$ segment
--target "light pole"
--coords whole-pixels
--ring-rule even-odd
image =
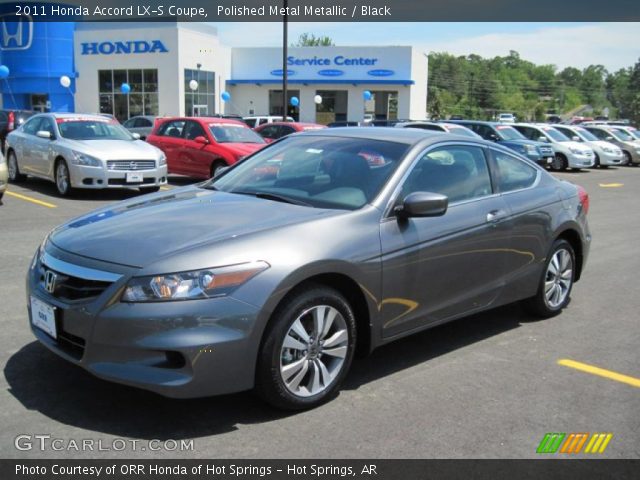
[[[283,80],[282,86],[283,96],[283,121],[287,122],[287,107],[288,103],[287,98],[287,90],[288,74],[287,67],[288,45],[288,0],[283,0],[284,11],[283,20],[283,56],[282,60]]]

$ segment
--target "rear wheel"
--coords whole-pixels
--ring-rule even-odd
[[[573,248],[566,240],[558,239],[553,245],[548,256],[536,295],[524,301],[523,304],[530,313],[543,318],[555,316],[559,313],[568,305],[575,276],[575,256]]]
[[[294,295],[274,314],[273,322],[266,334],[260,351],[256,373],[256,390],[267,402],[279,408],[297,410],[316,407],[333,396],[338,390],[351,365],[355,349],[356,337],[355,317],[349,304],[339,292],[323,286],[310,286]]]
[[[7,164],[9,179],[12,183],[20,182],[25,180],[26,176],[20,173],[16,156],[14,151],[10,151],[7,158]]]
[[[210,170],[210,177],[213,178],[217,174],[220,169],[225,167],[228,165],[222,160],[217,160],[212,163]]]
[[[62,196],[67,196],[71,194],[72,190],[69,170],[65,160],[59,159],[56,164],[55,171],[55,182],[58,193]]]

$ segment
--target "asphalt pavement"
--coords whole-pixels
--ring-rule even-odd
[[[593,235],[591,254],[582,280],[574,286],[571,305],[558,317],[544,321],[534,320],[515,305],[463,319],[393,343],[356,362],[339,397],[315,410],[292,414],[274,410],[249,393],[193,400],[170,400],[151,393],[102,381],[52,354],[36,342],[28,326],[24,280],[32,255],[46,233],[60,223],[98,207],[138,194],[134,191],[86,191],[68,200],[57,197],[53,184],[35,180],[10,186],[0,210],[0,358],[4,374],[0,379],[0,458],[438,458],[533,458],[544,435],[550,432],[612,433],[611,439],[604,453],[576,455],[591,458],[640,458],[640,256],[635,252],[640,240],[640,168],[624,167],[557,174],[586,188],[591,200],[589,219]],[[129,447],[120,450],[121,440],[193,440],[191,450],[165,452]],[[14,446],[19,435],[43,435],[57,440],[61,450],[19,449]],[[106,450],[78,451],[72,447],[86,440],[100,443]],[[577,363],[605,370],[585,372],[557,362],[566,359]],[[175,177],[168,189],[187,183],[183,178]]]

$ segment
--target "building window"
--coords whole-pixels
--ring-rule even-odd
[[[283,116],[283,95],[282,90],[269,90],[269,116]],[[292,117],[295,121],[299,121],[299,106],[291,106],[291,99],[294,97],[300,98],[300,90],[293,90],[287,89],[287,116]]]
[[[184,69],[184,76],[185,104],[185,116],[204,116],[215,113],[215,73],[208,71]],[[192,80],[196,80],[198,87],[195,91],[191,89],[190,84]]]
[[[348,92],[345,90],[317,90],[316,95],[322,96],[322,102],[316,105],[316,123],[323,124],[328,124],[337,121],[347,121],[348,103]]]
[[[158,69],[133,69],[129,70],[98,70],[99,94],[99,103],[100,113],[112,114],[120,121],[124,121],[133,116],[144,115],[157,116],[159,112],[158,103]],[[123,94],[120,87],[124,83],[128,83],[131,89],[128,94]]]

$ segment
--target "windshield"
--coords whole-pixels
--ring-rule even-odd
[[[510,126],[497,126],[496,129],[498,134],[502,140],[518,140],[527,139],[523,135],[514,128]]]
[[[231,193],[248,194],[274,199],[277,195],[282,200],[314,207],[353,210],[360,208],[374,199],[402,160],[408,148],[405,144],[367,139],[321,136],[293,136],[285,139],[262,150],[237,165],[217,179],[209,182],[205,187]]]
[[[612,129],[608,132],[619,140],[624,141],[633,141],[634,137],[630,134],[624,130],[616,129]]]
[[[575,131],[577,132],[579,137],[586,141],[598,141],[597,137],[587,130],[581,127],[575,127]]]
[[[249,128],[243,125],[215,123],[209,125],[210,131],[217,143],[265,143],[262,137]]]
[[[549,137],[554,141],[561,142],[566,142],[571,141],[569,138],[559,131],[551,127],[546,127],[541,129],[545,132],[545,134]]]
[[[105,120],[74,119],[57,118],[59,132],[62,137],[73,140],[126,140],[130,141],[135,140],[131,134],[119,124],[115,122],[105,118]]]

